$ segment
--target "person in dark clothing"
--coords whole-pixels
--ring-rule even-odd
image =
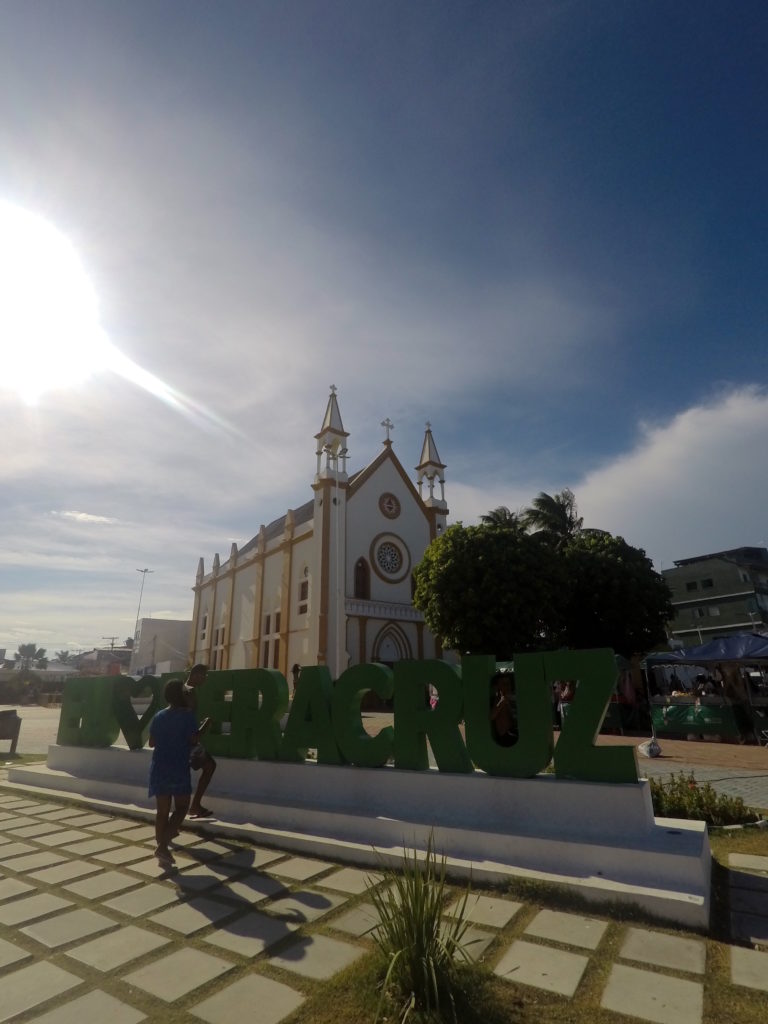
[[[202,805],[202,799],[206,791],[216,769],[216,762],[208,752],[201,748],[196,753],[192,766],[194,770],[200,770],[200,775],[189,808],[189,818],[204,818],[213,817],[212,812]],[[191,669],[183,686],[184,699],[187,707],[196,715],[197,711],[197,688],[204,684],[207,676],[208,666],[203,664],[196,664]],[[210,724],[206,719],[205,728]],[[200,728],[201,734],[205,729]]]

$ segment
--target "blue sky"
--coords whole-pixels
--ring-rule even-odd
[[[621,534],[662,564],[703,551],[768,542],[764,464],[768,439],[767,346],[768,9],[763,2],[395,2],[261,2],[6,0],[0,7],[0,200],[43,216],[72,242],[96,292],[102,327],[120,353],[189,399],[187,417],[121,375],[104,371],[25,403],[3,369],[19,339],[0,334],[0,410],[3,420],[0,507],[0,648],[32,640],[51,650],[86,647],[133,631],[140,580],[135,568],[150,567],[141,612],[187,618],[197,559],[245,542],[265,523],[311,497],[315,442],[330,384],[336,383],[354,469],[376,456],[386,415],[395,422],[394,445],[406,468],[415,465],[428,418],[444,462],[451,517],[468,523],[498,504],[523,507],[539,492],[573,487],[586,522]]]

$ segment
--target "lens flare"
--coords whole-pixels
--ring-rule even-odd
[[[225,421],[133,362],[113,345],[101,324],[96,294],[73,244],[55,227],[39,215],[0,200],[0,391],[11,391],[28,405],[37,404],[47,392],[79,387],[94,375],[111,372],[155,396],[173,409],[204,426],[233,431]]]

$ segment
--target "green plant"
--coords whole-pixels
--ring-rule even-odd
[[[709,783],[697,783],[693,773],[680,773],[679,775],[673,774],[665,781],[651,779],[650,783],[654,812],[658,816],[703,820],[713,826],[749,823],[758,820],[759,816],[756,811],[746,806],[743,800],[737,797],[730,797],[717,793]]]
[[[441,1015],[449,1009],[452,1020],[456,1020],[455,994],[459,983],[458,964],[470,962],[463,940],[470,921],[466,920],[466,906],[470,891],[468,886],[452,918],[444,920],[442,916],[446,893],[446,859],[437,857],[434,847],[434,836],[430,833],[424,858],[420,859],[416,850],[404,850],[402,870],[384,870],[385,886],[370,893],[380,921],[372,930],[372,936],[388,962],[376,1018],[378,1022],[386,996],[393,997],[399,1004],[400,1021],[405,1022],[413,1011]]]

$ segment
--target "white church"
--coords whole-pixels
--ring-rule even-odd
[[[335,390],[332,386],[324,418],[316,440],[316,467],[312,499],[265,526],[242,549],[233,544],[228,559],[222,563],[217,553],[207,574],[201,557],[195,584],[190,663],[205,662],[213,669],[277,668],[290,680],[295,666],[326,664],[334,680],[350,665],[374,661],[391,664],[400,659],[443,657],[443,650],[412,603],[412,572],[429,543],[445,529],[448,511],[444,490],[444,470],[428,423],[413,482],[393,450],[388,419],[381,423],[386,432],[383,448],[366,468],[349,475],[347,441]]]

